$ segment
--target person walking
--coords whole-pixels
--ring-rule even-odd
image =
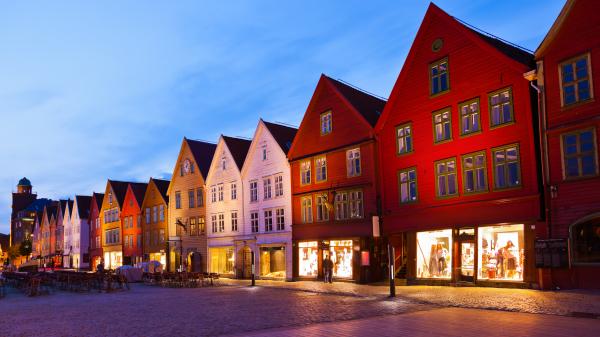
[[[325,283],[332,283],[332,279],[333,263],[329,256],[326,256],[323,262],[324,280]]]

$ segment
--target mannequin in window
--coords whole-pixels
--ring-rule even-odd
[[[438,276],[439,271],[438,260],[436,245],[437,244],[432,244],[431,246],[429,264],[429,277],[434,277]]]

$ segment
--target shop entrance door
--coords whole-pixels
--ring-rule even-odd
[[[459,281],[466,282],[474,282],[475,260],[475,237],[473,228],[466,228],[459,231],[458,243],[458,247],[460,256],[459,263]]]

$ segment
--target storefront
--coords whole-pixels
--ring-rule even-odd
[[[286,253],[285,246],[260,246],[260,255],[259,259],[260,267],[260,278],[268,278],[285,279],[286,275]]]
[[[490,225],[441,229],[432,231],[423,231],[408,233],[408,269],[407,278],[421,284],[454,284],[463,282],[499,286],[524,286],[531,283],[535,278],[535,268],[531,266],[531,262],[526,253],[532,251],[534,226],[521,224],[502,224],[498,225]],[[414,264],[409,263],[414,260]]]
[[[224,247],[213,247],[209,248],[210,269],[208,270],[212,273],[217,273],[223,275],[229,275],[234,276],[234,270],[235,262],[234,247],[232,246],[228,246]]]
[[[150,253],[149,256],[149,261],[157,261],[161,263],[163,270],[166,270],[166,255],[164,252],[161,252],[157,253]]]
[[[112,252],[104,252],[104,264],[106,269],[113,269],[113,270],[121,266],[122,266],[122,258],[123,256],[121,251],[114,251]]]

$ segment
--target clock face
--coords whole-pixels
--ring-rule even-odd
[[[191,168],[191,164],[189,160],[190,159],[186,159],[183,164],[183,168],[185,173],[189,173]]]

